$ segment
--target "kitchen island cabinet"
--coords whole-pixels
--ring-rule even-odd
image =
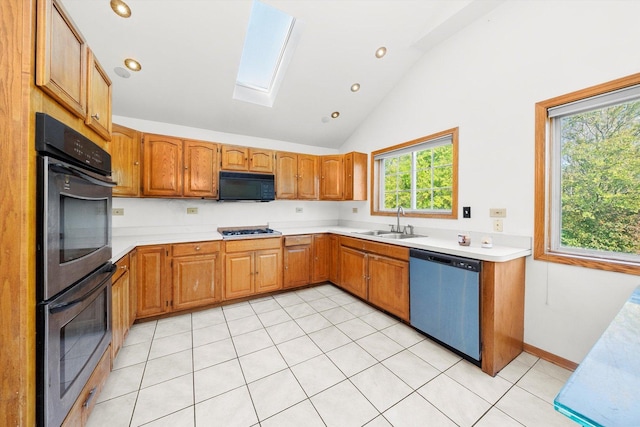
[[[282,289],[283,282],[282,237],[269,238],[227,241],[225,245],[225,285],[224,300],[239,298]]]

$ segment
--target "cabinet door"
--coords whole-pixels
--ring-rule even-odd
[[[215,198],[217,195],[217,154],[218,146],[215,144],[197,141],[184,141],[183,151],[184,153],[184,185],[183,196],[210,198]]]
[[[169,304],[168,279],[168,267],[167,263],[168,247],[163,245],[156,246],[145,246],[137,248],[137,276],[136,280],[137,292],[137,316],[140,318],[161,314],[170,309]]]
[[[36,9],[37,13],[37,36],[36,59],[36,84],[78,117],[85,118],[87,107],[86,101],[87,89],[87,46],[81,34],[74,26],[67,13],[58,0],[38,0]]]
[[[222,145],[221,148],[221,169],[226,170],[233,170],[248,171],[248,148],[236,146]]]
[[[122,321],[123,317],[122,308],[123,310],[123,296],[124,290],[122,285],[123,283],[124,274],[112,285],[111,318],[112,321],[111,326],[112,333],[111,346],[111,358],[114,360],[124,341],[124,334],[123,332],[124,326]]]
[[[321,171],[320,194],[320,198],[324,200],[341,200],[343,197],[343,155],[328,155],[321,157]]]
[[[409,320],[409,262],[376,255],[369,255],[368,276],[369,280],[368,293],[368,300],[373,304],[405,320]]]
[[[237,298],[251,295],[253,292],[253,285],[254,267],[253,252],[242,252],[238,253],[227,253],[225,257],[225,291],[224,298],[227,299]]]
[[[107,140],[111,140],[112,129],[111,106],[112,89],[111,88],[112,83],[108,76],[97,60],[94,56],[92,51],[88,49],[88,67],[87,90],[87,103],[88,107],[85,122],[90,127]]]
[[[276,153],[276,194],[278,199],[297,199],[297,186],[298,176],[297,172],[298,166],[298,155],[293,153],[281,152]]]
[[[130,263],[129,268],[129,307],[128,311],[129,315],[128,324],[129,329],[133,324],[137,316],[137,255],[137,251],[135,250],[129,253],[129,259]]]
[[[367,297],[367,254],[363,252],[344,246],[340,246],[340,281],[339,286],[348,291],[364,299],[368,298]]]
[[[329,267],[329,281],[337,285],[340,285],[339,267],[340,263],[340,247],[338,235],[330,234],[330,244]]]
[[[220,280],[219,272],[220,270],[220,257],[218,253],[213,255],[177,257],[173,258],[173,309],[178,310],[187,309],[220,301],[221,297]]]
[[[304,245],[302,246],[292,246],[284,248],[284,264],[283,287],[287,288],[289,287],[302,286],[310,283],[311,261],[311,245]]]
[[[313,244],[312,251],[313,249],[312,266],[312,278],[311,283],[317,283],[329,280],[330,272],[330,249],[331,241],[328,234],[317,234],[313,236]]]
[[[143,160],[144,164],[143,177],[143,194],[147,196],[182,196],[182,179],[183,175],[182,164],[182,140],[160,135],[153,135],[149,134],[144,136],[143,145]]]
[[[297,198],[299,199],[318,200],[319,184],[318,157],[313,155],[306,155],[300,154],[298,157],[297,190]]]
[[[140,193],[140,166],[141,136],[140,132],[115,124],[114,123],[112,133],[111,147],[112,163],[112,178],[118,185],[113,188],[113,196],[118,196],[139,197]]]
[[[254,272],[255,284],[255,293],[274,291],[282,288],[282,282],[283,278],[282,271],[282,249],[273,249],[271,250],[256,251],[255,256],[255,268]]]
[[[354,184],[353,175],[353,153],[344,154],[344,200],[353,200],[353,182]]]
[[[253,172],[272,173],[274,172],[274,154],[272,150],[267,150],[250,148],[249,151],[249,170]]]

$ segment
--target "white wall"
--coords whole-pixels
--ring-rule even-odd
[[[640,29],[637,19],[640,14],[640,1],[517,1],[509,0],[482,19],[428,52],[340,150],[369,152],[457,126],[460,130],[459,206],[472,206],[472,218],[455,220],[411,220],[417,226],[491,232],[490,207],[508,208],[503,232],[533,236],[534,184],[534,103],[640,71]],[[525,342],[572,361],[580,362],[635,287],[640,284],[640,277],[528,260],[526,282]],[[349,203],[340,206],[342,219],[355,219]],[[367,204],[360,204],[358,220],[370,221]]]

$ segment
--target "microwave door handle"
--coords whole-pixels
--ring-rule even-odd
[[[55,304],[50,306],[49,309],[50,313],[53,314],[66,310],[82,302],[88,298],[101,288],[106,281],[110,280],[115,273],[117,269],[113,264],[108,272],[108,276],[104,278],[101,282],[90,291],[81,297],[75,300],[65,303]]]
[[[91,183],[97,185],[105,187],[113,187],[117,186],[117,183],[110,180],[104,180],[91,176],[76,168],[72,166],[67,166],[59,164],[55,164],[51,166],[53,170],[60,173],[68,173]]]

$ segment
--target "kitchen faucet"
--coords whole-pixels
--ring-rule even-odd
[[[405,213],[403,207],[400,205],[398,205],[397,210],[397,225],[396,232],[400,233],[401,232],[400,225],[400,214],[401,212],[404,217]]]

